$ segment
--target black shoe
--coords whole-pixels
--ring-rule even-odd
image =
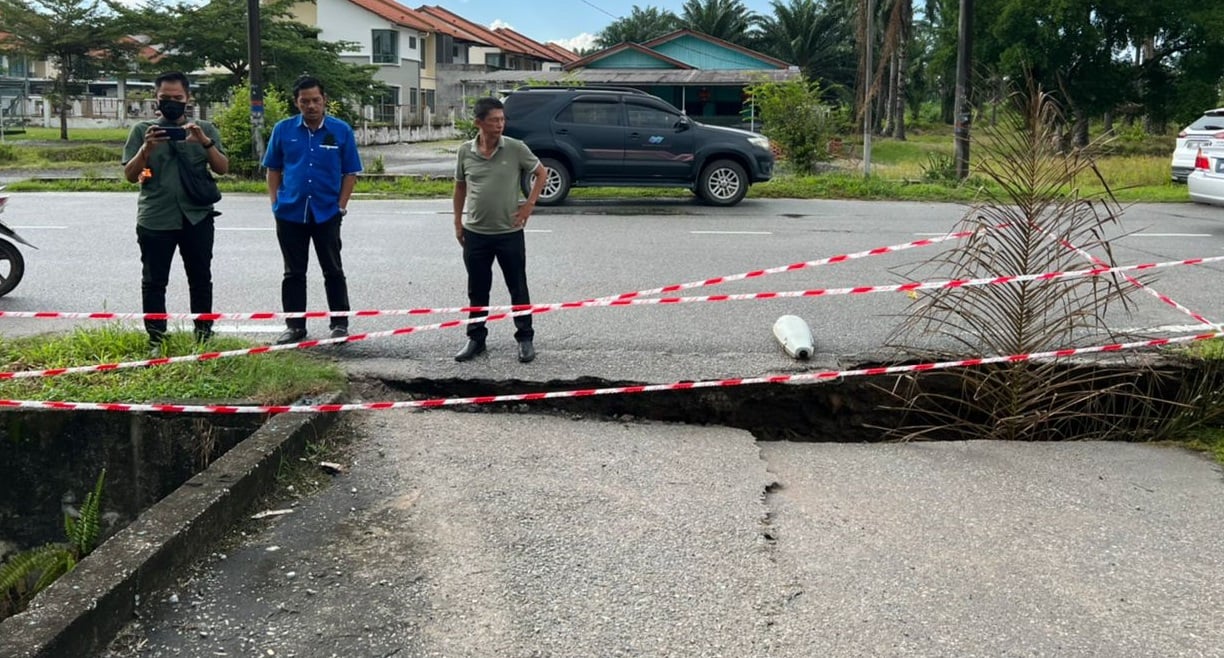
[[[522,363],[528,363],[534,360],[536,356],[536,351],[531,340],[518,341],[518,360]]]
[[[275,345],[282,345],[296,343],[300,342],[306,338],[308,331],[304,328],[288,328],[279,335],[275,341]]]
[[[336,339],[337,338],[345,338],[349,336],[349,332],[347,327],[341,326],[335,326],[330,329],[330,338]]]
[[[470,360],[486,351],[486,346],[485,341],[481,340],[469,339],[463,349],[454,356],[455,361],[461,362],[465,362]]]
[[[194,329],[194,340],[196,344],[203,344],[209,342],[214,336],[213,329],[210,328],[206,329]]]
[[[159,359],[164,357],[164,344],[160,341],[151,341],[149,343],[149,359]]]

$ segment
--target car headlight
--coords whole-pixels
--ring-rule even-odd
[[[749,143],[764,150],[770,150],[770,142],[768,138],[763,136],[754,136],[747,139]]]

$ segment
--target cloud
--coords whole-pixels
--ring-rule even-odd
[[[552,41],[563,47],[575,52],[591,49],[595,46],[596,36],[589,33],[583,33],[569,39],[553,40]]]
[[[512,25],[505,21],[499,18],[494,20],[490,25],[489,28],[492,29],[504,28],[512,30],[514,29]]]

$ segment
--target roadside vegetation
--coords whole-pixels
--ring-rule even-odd
[[[333,364],[310,354],[292,351],[106,372],[10,380],[0,383],[0,398],[96,402],[203,401],[217,401],[265,404],[286,404],[305,396],[343,389],[346,384],[344,374]],[[141,360],[149,358],[146,333],[120,324],[107,324],[68,332],[0,340],[0,368],[11,372]],[[171,332],[166,343],[167,356],[185,355],[202,350],[194,345],[190,331]],[[223,351],[255,346],[244,339],[217,335],[205,345],[208,351]]]
[[[885,137],[873,138],[871,176],[864,178],[861,136],[839,137],[840,149],[822,168],[825,173],[802,175],[784,155],[773,180],[751,187],[749,198],[841,199],[970,202],[995,189],[993,181],[975,174],[962,183],[951,173],[953,146],[951,127],[935,124],[918,124],[903,141]],[[121,179],[119,163],[125,132],[108,129],[92,130],[78,129],[64,146],[44,145],[33,135],[26,141],[16,139],[0,145],[0,170],[20,170],[30,178],[9,184],[8,191],[135,191],[135,186]],[[1175,137],[1122,134],[1104,143],[1096,165],[1120,202],[1187,202],[1186,186],[1171,183],[1169,165]],[[375,174],[359,178],[355,194],[383,198],[448,198],[454,189],[451,179]],[[574,199],[623,199],[692,198],[692,193],[682,189],[642,188],[576,188],[571,195]],[[265,183],[258,179],[225,176],[218,179],[223,193],[266,193]],[[1093,174],[1076,179],[1083,195],[1100,195],[1105,189]],[[40,178],[38,171],[58,172],[67,169],[80,170],[80,178]],[[976,142],[971,150],[971,164],[978,166],[985,154]]]

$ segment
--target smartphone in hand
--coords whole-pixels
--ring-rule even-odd
[[[178,126],[161,126],[160,128],[170,141],[178,141],[185,140],[187,136],[187,131],[185,128]]]

